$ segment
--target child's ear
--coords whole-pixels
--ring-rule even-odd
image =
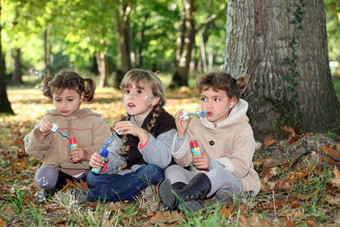
[[[160,97],[155,97],[157,96],[153,97],[152,102],[151,104],[155,106],[156,105],[157,105],[160,100]]]
[[[81,93],[80,100],[82,102],[84,98],[84,93],[85,92]]]
[[[236,105],[237,101],[238,101],[236,97],[233,97],[229,102],[229,109],[231,109]]]

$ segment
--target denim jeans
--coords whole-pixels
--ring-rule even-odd
[[[161,168],[155,165],[145,165],[138,168],[136,172],[131,172],[124,175],[114,174],[100,174],[98,175],[91,172],[87,175],[87,183],[90,190],[88,197],[88,201],[104,201],[109,202],[126,201],[133,201],[135,196],[140,194],[141,190],[152,184],[155,185],[159,183],[164,177],[164,169]]]

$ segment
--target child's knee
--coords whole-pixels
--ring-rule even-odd
[[[57,182],[59,173],[56,169],[50,166],[43,166],[37,170],[35,177],[35,180],[38,186],[43,189],[49,189],[54,188]]]

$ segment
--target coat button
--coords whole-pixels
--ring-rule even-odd
[[[210,143],[209,144],[212,146],[213,146],[215,142],[212,140],[208,142]]]

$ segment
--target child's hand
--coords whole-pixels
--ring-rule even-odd
[[[139,126],[135,124],[130,121],[121,121],[116,123],[114,130],[117,131],[118,134],[123,135],[130,134],[139,138],[141,144],[145,144],[148,140],[149,139],[149,135],[147,131]]]
[[[203,154],[195,156],[193,162],[194,166],[198,169],[209,169],[211,161],[210,157],[204,152],[202,148],[201,149],[201,153]]]
[[[184,120],[184,115],[183,117],[184,112],[183,109],[180,109],[179,111],[175,113],[174,118],[175,116],[175,121],[177,129],[177,133],[179,138],[183,138],[184,137],[187,130],[188,126],[190,120],[188,119]]]
[[[79,161],[83,161],[90,160],[90,156],[89,156],[88,152],[79,147],[74,147],[71,151],[71,157],[75,162]]]
[[[48,134],[52,133],[51,129],[52,129],[53,126],[51,122],[48,122],[44,124],[39,128],[40,131],[39,140],[41,140],[45,138]]]
[[[97,152],[95,152],[95,153],[91,155],[89,165],[94,168],[99,168],[104,165],[104,158]]]

